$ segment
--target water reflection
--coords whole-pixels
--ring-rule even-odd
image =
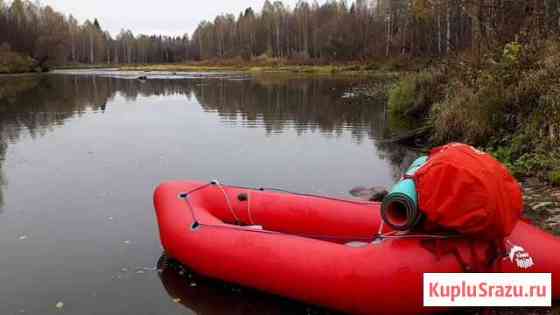
[[[189,98],[195,97],[204,109],[210,112],[217,112],[224,121],[239,123],[248,126],[264,126],[270,133],[280,133],[286,128],[294,128],[300,132],[318,130],[325,133],[340,134],[344,129],[353,130],[356,141],[361,141],[364,137],[375,138],[381,137],[385,126],[385,103],[381,100],[369,100],[367,105],[340,97],[351,83],[346,81],[330,79],[315,79],[303,78],[295,79],[261,78],[255,80],[203,79],[179,80],[157,80],[143,81],[91,76],[52,76],[50,77],[19,79],[7,79],[0,91],[0,108],[4,117],[3,123],[21,124],[32,132],[53,123],[59,123],[75,113],[80,113],[90,109],[105,111],[107,103],[117,94],[124,96],[129,101],[135,101],[137,97],[183,95]],[[27,113],[27,121],[21,121],[22,116],[9,117],[9,113]],[[44,113],[53,114],[44,118]],[[18,121],[9,121],[14,117]]]
[[[90,77],[85,79],[71,78],[61,78],[31,76],[18,78],[0,78],[0,208],[2,207],[4,199],[1,187],[7,183],[3,174],[3,166],[8,144],[17,142],[23,134],[28,134],[33,138],[44,135],[55,126],[63,124],[66,119],[78,116],[88,110],[104,110],[105,106],[114,93],[106,89],[99,89],[97,82],[100,78]]]
[[[104,112],[115,97],[122,97],[131,103],[141,97],[183,95],[188,99],[197,101],[205,112],[218,114],[223,124],[241,125],[250,128],[264,128],[268,135],[279,134],[291,129],[298,135],[317,131],[326,136],[338,137],[345,132],[350,132],[355,143],[371,141],[377,146],[380,158],[392,160],[394,178],[400,176],[403,166],[409,162],[407,149],[378,141],[387,131],[385,100],[382,96],[365,98],[345,98],[348,88],[362,82],[354,79],[262,77],[250,79],[216,77],[208,79],[198,77],[186,80],[176,80],[164,79],[143,81],[103,76],[75,75],[53,75],[40,77],[0,78],[0,166],[4,159],[8,143],[17,141],[23,134],[28,134],[33,138],[43,135],[56,126],[63,125],[67,119],[79,117],[88,112]],[[0,185],[5,184],[4,176],[0,176]],[[0,193],[0,206],[3,199]]]
[[[262,126],[270,133],[282,133],[285,129],[294,128],[299,134],[309,131],[319,131],[324,134],[340,135],[344,130],[350,130],[356,143],[368,139],[381,138],[385,125],[385,104],[383,100],[369,100],[368,104],[341,98],[350,83],[336,80],[316,79],[292,79],[288,80],[264,79],[257,80],[233,81],[212,81],[206,84],[194,86],[193,92],[205,110],[217,112],[224,121],[236,123],[251,127]]]
[[[108,103],[117,95],[123,96],[127,101],[135,101],[138,97],[184,95],[189,99],[196,98],[205,111],[218,113],[224,123],[240,124],[247,127],[264,127],[269,134],[280,133],[290,128],[294,129],[299,133],[318,131],[326,135],[338,136],[345,130],[351,131],[354,140],[359,143],[367,139],[381,139],[387,130],[385,104],[385,100],[381,98],[355,99],[342,97],[350,86],[359,81],[350,79],[345,80],[322,78],[294,78],[262,77],[250,80],[228,79],[208,79],[200,78],[185,80],[127,80],[111,77],[58,75],[39,78],[35,77],[12,79],[0,79],[0,125],[3,142],[17,139],[20,130],[25,129],[34,137],[38,134],[44,134],[50,127],[61,124],[68,118],[80,115],[87,110],[105,111]]]
[[[162,79],[145,81],[101,76],[77,75],[49,75],[37,77],[0,78],[0,208],[5,211],[0,222],[0,243],[7,253],[0,258],[0,267],[8,271],[0,275],[0,308],[0,313],[12,314],[23,308],[29,313],[51,314],[42,310],[45,305],[54,305],[61,297],[70,299],[65,310],[91,309],[95,313],[122,314],[117,306],[126,304],[126,309],[146,313],[161,313],[160,307],[170,307],[168,314],[177,314],[174,303],[153,297],[163,293],[159,282],[155,278],[136,278],[134,283],[112,282],[113,272],[127,266],[148,266],[160,256],[161,249],[152,207],[153,186],[162,180],[182,178],[205,180],[218,177],[227,183],[281,187],[296,191],[343,195],[356,185],[390,185],[407,159],[405,149],[378,141],[386,132],[384,97],[344,98],[350,87],[363,82],[352,79],[315,78],[281,78],[261,77],[250,79],[216,77],[173,80]],[[171,273],[165,271],[161,276],[165,287],[188,308],[200,313],[223,314],[236,313],[307,313],[307,306],[245,290],[231,294],[219,284],[205,286],[202,280],[195,290]],[[104,296],[102,304],[90,305],[89,290]],[[120,298],[122,292],[133,290],[134,296]],[[48,291],[41,289],[39,283],[49,283]]]
[[[263,126],[269,133],[281,133],[287,128],[295,128],[299,133],[318,130],[323,133],[336,135],[345,130],[351,130],[355,140],[359,142],[366,138],[372,139],[381,137],[385,126],[385,100],[369,99],[366,107],[361,101],[341,98],[348,87],[357,80],[348,80],[317,78],[295,78],[261,77],[257,79],[245,80],[217,78],[209,79],[200,78],[185,80],[127,80],[109,77],[67,76],[59,76],[50,80],[62,81],[53,85],[64,86],[64,91],[72,91],[74,95],[88,98],[93,104],[102,105],[117,94],[129,101],[135,101],[138,97],[184,95],[188,98],[195,98],[207,112],[217,112],[224,122],[236,123],[251,127]]]
[[[290,300],[234,285],[199,277],[178,263],[163,256],[157,263],[160,279],[164,288],[172,300],[182,305],[195,314],[214,315],[221,315],[225,314],[234,315],[257,315],[266,314],[271,315],[294,314],[304,314],[308,315],[317,314],[327,315],[336,313],[330,311],[309,306]]]
[[[29,77],[25,78],[11,79],[6,78],[0,79],[0,141],[5,145],[11,142],[16,142],[26,132],[33,138],[44,135],[54,126],[63,125],[65,120],[78,116],[89,110],[103,110],[108,101],[113,95],[107,91],[98,89],[96,81],[100,80],[93,77],[86,80],[74,78],[57,79],[50,77]]]

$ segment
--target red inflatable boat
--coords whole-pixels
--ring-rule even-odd
[[[157,188],[154,199],[162,244],[167,254],[202,275],[354,314],[430,313],[437,310],[424,308],[422,302],[423,272],[448,273],[473,271],[490,272],[512,272],[553,273],[553,298],[558,299],[560,294],[560,241],[525,222],[520,222],[506,242],[507,252],[496,259],[495,247],[484,241],[476,241],[444,235],[398,234],[384,227],[380,215],[380,204],[374,203],[226,186],[216,183],[186,182],[169,182]]]

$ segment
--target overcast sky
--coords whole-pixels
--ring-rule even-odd
[[[264,0],[159,0],[155,1],[141,0],[42,0],[41,3],[51,6],[57,10],[66,14],[72,13],[81,23],[87,19],[98,18],[102,28],[109,31],[115,36],[122,28],[128,28],[135,33],[177,35],[187,33],[192,34],[199,22],[205,19],[212,19],[217,15],[223,13],[233,13],[237,16],[241,11],[248,7],[252,7],[257,11],[261,10]],[[298,0],[283,0],[284,3],[293,7]]]

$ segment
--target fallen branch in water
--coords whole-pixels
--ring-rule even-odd
[[[431,133],[432,127],[431,125],[426,125],[421,127],[399,135],[395,135],[387,139],[380,140],[381,143],[395,143],[408,146],[422,146],[426,139]]]

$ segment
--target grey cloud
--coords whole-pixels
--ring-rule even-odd
[[[97,0],[93,1],[75,0],[43,0],[42,4],[49,5],[66,14],[73,14],[81,23],[87,19],[98,18],[103,28],[116,35],[122,28],[130,29],[135,33],[144,33],[148,34],[161,33],[168,35],[180,35],[193,32],[200,21],[213,19],[217,15],[223,13],[232,13],[236,15],[248,7],[252,7],[259,12],[265,0],[202,0],[198,1],[184,0],[135,1],[131,0]],[[284,3],[293,7],[298,0],[283,0]]]

